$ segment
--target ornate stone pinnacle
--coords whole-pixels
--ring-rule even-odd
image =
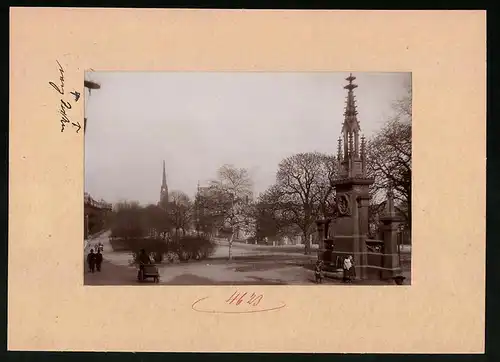
[[[349,154],[351,157],[354,153],[354,149],[353,151],[354,146],[353,141],[354,141],[353,138],[353,133],[349,133]]]
[[[358,86],[357,85],[352,83],[352,82],[357,78],[353,76],[351,72],[350,75],[350,76],[345,79],[350,82],[349,83],[349,84],[345,86],[343,87],[348,90],[351,91]]]
[[[387,196],[387,206],[386,211],[387,209],[387,214],[392,215],[394,212],[394,195],[393,191],[391,187],[390,186],[387,190],[386,194]]]

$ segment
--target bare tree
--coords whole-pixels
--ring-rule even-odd
[[[294,224],[287,215],[286,210],[284,213],[285,206],[283,202],[283,195],[277,185],[273,185],[260,195],[254,209],[254,217],[256,221],[256,236],[258,240],[265,238],[267,238],[273,241],[277,241],[286,236],[292,237],[294,233]]]
[[[202,234],[209,238],[210,238],[216,229],[220,227],[223,223],[222,211],[219,211],[220,205],[219,201],[221,198],[219,191],[213,187],[204,187],[196,194],[194,209],[194,219],[195,227],[199,235]]]
[[[193,205],[188,195],[180,191],[173,191],[169,193],[169,201],[167,211],[171,224],[175,231],[175,235],[179,237],[178,233],[180,229],[184,236],[188,228],[189,228],[192,218]]]
[[[251,222],[249,210],[251,201],[253,184],[247,170],[243,168],[237,168],[232,165],[224,165],[218,170],[217,179],[211,182],[210,188],[213,196],[212,201],[212,212],[219,216],[221,227],[227,227],[230,231],[229,242],[229,252],[228,259],[232,260],[232,248],[233,242],[238,231],[247,229],[251,226]]]
[[[407,94],[399,100],[393,106],[396,115],[387,121],[383,128],[378,132],[368,144],[368,172],[376,179],[371,191],[374,204],[379,203],[379,195],[389,189],[393,189],[396,206],[404,217],[409,228],[411,229],[411,188],[412,166],[412,94],[411,85],[408,85]]]
[[[265,238],[275,240],[279,238],[282,227],[282,218],[280,218],[279,208],[280,196],[275,187],[271,187],[259,196],[254,208],[254,217],[256,221],[256,237],[258,241]]]
[[[280,196],[279,201],[281,216],[285,219],[299,227],[303,235],[305,247],[304,254],[310,254],[310,242],[309,238],[315,221],[319,213],[326,213],[334,202],[333,194],[334,190],[333,181],[336,175],[335,161],[334,156],[316,152],[300,153],[284,159],[279,165],[275,192]]]

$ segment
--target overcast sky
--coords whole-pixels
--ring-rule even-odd
[[[165,159],[169,191],[180,190],[193,197],[199,180],[202,186],[215,177],[218,168],[225,163],[247,168],[252,176],[255,195],[263,191],[274,182],[278,163],[284,158],[299,152],[317,151],[335,154],[343,120],[343,111],[347,92],[344,87],[348,73],[273,73],[245,72],[241,73],[147,72],[88,72],[86,78],[100,83],[101,87],[86,98],[86,115],[88,119],[85,141],[85,190],[95,198],[114,203],[121,200],[135,200],[143,204],[158,203],[162,178],[162,163]],[[404,95],[405,87],[411,80],[411,73],[357,73],[355,82],[359,86],[355,91],[362,132],[369,138],[392,115],[392,103]]]

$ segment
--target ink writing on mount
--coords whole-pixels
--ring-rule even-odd
[[[70,103],[66,102],[62,99],[61,99],[60,103],[60,107],[59,112],[61,115],[62,116],[61,121],[61,127],[62,125],[61,132],[63,132],[64,131],[65,123],[70,123],[70,121],[66,112],[66,110],[68,110],[72,108]]]
[[[69,93],[75,97],[75,102],[79,102],[78,101],[80,97],[80,93],[76,91],[72,91],[74,92]]]
[[[67,111],[72,109],[72,106],[70,102],[61,98],[60,101],[58,113],[60,114],[61,132],[64,132],[65,128],[67,124],[71,124],[75,128],[77,133],[78,133],[81,128],[79,121],[73,122],[71,121]],[[64,75],[65,71],[60,62],[56,60],[58,65],[59,77],[59,83],[58,85],[51,81],[49,84],[52,88],[56,90],[60,95],[65,96],[65,89],[64,87],[65,83],[65,79]],[[80,98],[80,93],[76,91],[69,92],[73,96],[75,104]]]
[[[59,79],[60,83],[60,86],[58,86],[53,82],[49,82],[49,83],[59,94],[64,95],[64,70],[61,64],[56,60],[57,63],[59,67],[59,71],[60,75]]]

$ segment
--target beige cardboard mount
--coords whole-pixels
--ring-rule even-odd
[[[9,231],[8,349],[15,350],[345,352],[480,353],[484,351],[485,261],[485,214],[486,16],[484,11],[276,11],[35,8],[11,8]],[[291,286],[242,287],[237,289],[264,294],[267,300],[283,301],[287,306],[273,312],[223,315],[196,312],[191,305],[200,298],[225,299],[236,290],[231,287],[85,287],[82,282],[83,192],[83,132],[60,132],[59,114],[60,97],[48,83],[59,77],[56,59],[64,64],[66,88],[83,90],[83,74],[86,69],[122,71],[136,70],[161,71],[410,71],[413,75],[413,246],[412,285],[408,287],[349,287]],[[83,122],[83,102],[72,110],[72,117]]]

